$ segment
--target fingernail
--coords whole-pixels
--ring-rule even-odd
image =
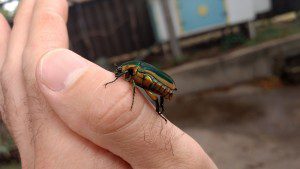
[[[87,69],[88,65],[87,61],[76,54],[72,52],[67,50],[62,49],[60,50],[52,51],[43,56],[43,57],[40,62],[39,68],[40,78],[42,83],[51,90],[54,91],[61,91],[67,88],[77,81],[85,71]]]

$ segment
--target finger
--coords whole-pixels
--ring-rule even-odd
[[[44,53],[54,48],[68,48],[68,36],[66,24],[68,9],[68,5],[66,0],[37,0],[34,9],[27,45],[24,52],[23,59],[23,73],[25,78],[28,101],[33,133],[34,133],[33,140],[35,147],[35,155],[39,158],[35,160],[37,169],[47,163],[47,168],[57,168],[57,164],[69,164],[74,165],[73,162],[76,162],[76,166],[87,166],[92,165],[97,168],[101,166],[107,166],[107,168],[127,168],[127,164],[118,157],[98,147],[97,148],[97,153],[90,154],[87,156],[85,155],[78,161],[78,154],[85,154],[82,150],[84,149],[89,150],[96,149],[89,147],[85,148],[87,143],[83,141],[78,135],[74,135],[72,131],[64,125],[47,104],[36,88],[35,79],[35,73],[37,62]],[[61,168],[69,168],[71,167],[64,166]],[[94,163],[95,159],[101,159]],[[65,149],[67,144],[70,148]],[[60,151],[59,155],[56,154]],[[49,152],[46,154],[43,152]]]
[[[66,26],[66,22],[68,9],[68,5],[66,0],[36,0],[34,7],[34,12],[31,19],[29,35],[22,59],[22,65],[23,77],[26,83],[24,84],[27,95],[28,101],[28,105],[30,105],[29,112],[30,112],[29,117],[32,124],[32,133],[41,133],[45,130],[49,128],[51,124],[55,124],[57,119],[51,114],[51,108],[47,107],[46,103],[43,99],[39,94],[39,91],[36,90],[35,78],[35,74],[36,64],[40,57],[46,52],[52,48],[60,47],[64,48],[68,46],[68,39]],[[36,134],[33,134],[33,142],[37,138]],[[58,130],[57,128],[53,128],[53,130]],[[39,127],[43,125],[43,128]]]
[[[164,120],[157,115],[152,105],[142,96],[140,92],[137,92],[134,106],[132,111],[130,111],[132,96],[132,88],[129,83],[120,80],[105,88],[104,84],[114,79],[113,74],[87,61],[70,51],[59,49],[47,53],[40,61],[37,71],[38,82],[42,92],[54,110],[71,129],[99,146],[104,148],[119,156],[136,168],[211,168],[215,167],[209,158],[199,145],[194,140],[179,129],[169,122],[165,124]]]
[[[35,71],[37,63],[40,57],[49,50],[56,48],[68,48],[68,35],[67,31],[66,24],[68,9],[68,5],[66,0],[36,0],[34,8],[34,12],[32,17],[29,35],[26,47],[25,46],[23,57],[23,72],[27,94],[28,99],[28,103],[30,106],[30,118],[32,123],[32,127],[33,133],[44,131],[44,130],[49,128],[53,122],[53,120],[58,120],[48,112],[52,110],[49,108],[37,89],[36,84]],[[41,130],[40,126],[44,126]]]
[[[66,0],[36,0],[34,11],[29,34],[28,43],[26,47],[24,56],[23,57],[23,70],[26,80],[34,82],[35,80],[35,71],[37,63],[41,56],[48,51],[55,48],[68,48],[68,34],[66,25],[68,10],[68,4]]]
[[[23,79],[22,72],[22,54],[27,40],[31,18],[35,0],[25,0],[20,2],[14,21],[14,25],[11,34],[8,47],[7,56],[4,61],[1,73],[1,82],[3,91],[5,108],[6,124],[19,150],[22,159],[22,166],[25,168],[31,168],[33,157],[33,148],[30,142],[32,134],[30,130],[28,115],[28,110],[26,104],[26,96]]]
[[[48,107],[45,102],[36,89],[35,84],[35,78],[33,70],[35,70],[37,61],[42,54],[53,47],[67,47],[67,42],[68,40],[66,26],[65,24],[68,10],[67,2],[64,0],[35,0],[32,11],[33,11],[31,19],[29,23],[30,26],[26,43],[22,57],[22,73],[25,80],[25,90],[27,94],[27,105],[29,105],[29,116],[30,126],[32,134],[31,141],[35,147],[44,147],[42,148],[35,148],[34,151],[35,155],[43,158],[40,152],[51,152],[52,148],[51,147],[55,141],[52,135],[58,135],[62,138],[66,135],[72,135],[66,131],[62,123],[58,122],[51,112],[51,108]],[[69,137],[62,139],[62,143],[74,139],[73,137]],[[51,166],[51,163],[47,164]]]
[[[7,47],[10,34],[10,32],[11,30],[9,25],[3,15],[0,12],[0,36],[1,34],[0,39],[0,70],[2,70],[2,66],[7,54]],[[0,110],[2,119],[5,121],[5,119],[3,109],[4,103],[4,99],[2,91],[2,87],[0,83]]]

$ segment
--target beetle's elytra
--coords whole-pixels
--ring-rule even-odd
[[[177,90],[173,79],[168,75],[162,71],[147,63],[140,61],[129,61],[124,63],[120,66],[118,66],[114,73],[116,78],[112,81],[105,84],[106,87],[109,84],[114,83],[118,78],[123,77],[133,85],[133,98],[131,108],[132,109],[134,102],[135,91],[136,85],[144,89],[146,93],[151,99],[155,101],[156,107],[156,112],[167,122],[166,118],[162,115],[164,111],[164,98],[169,100],[172,98],[174,91]],[[160,99],[157,97],[160,96]]]

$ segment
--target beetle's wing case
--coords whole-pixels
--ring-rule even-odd
[[[140,69],[138,70],[142,71],[142,72],[150,75],[166,86],[170,88],[172,90],[176,90],[175,83],[173,79],[168,75],[162,71],[150,64],[146,63],[142,61],[132,60],[134,61],[129,61],[122,64],[123,69],[127,69],[131,67],[140,67]]]
[[[155,78],[160,82],[168,87],[172,90],[175,90],[176,89],[174,80],[168,75],[162,71],[151,65],[144,62],[142,62],[141,65],[142,69],[146,72],[145,73],[149,74]]]
[[[175,84],[173,79],[167,74],[155,67],[154,66],[144,62],[142,62],[141,65],[142,68],[146,70],[152,71],[153,72],[159,76],[163,78],[170,83],[171,83]]]

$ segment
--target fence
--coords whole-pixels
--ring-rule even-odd
[[[151,25],[150,17],[147,8],[146,0],[98,0],[96,1],[92,1],[76,4],[70,7],[69,14],[68,28],[70,39],[70,45],[73,50],[90,60],[94,61],[101,57],[105,58],[122,54],[141,49],[146,48],[154,44],[155,40],[153,31]]]

